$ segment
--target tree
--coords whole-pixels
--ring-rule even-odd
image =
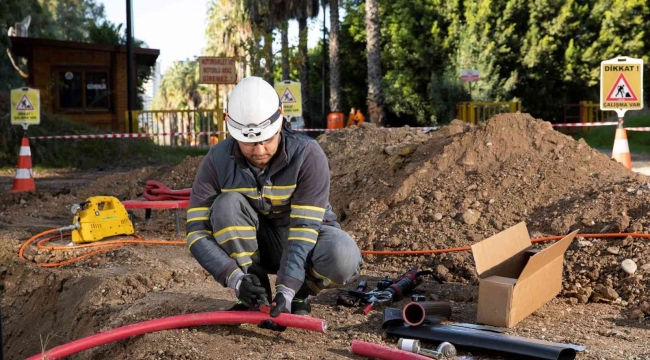
[[[330,25],[329,48],[329,56],[330,66],[329,70],[330,80],[330,110],[333,112],[342,112],[341,99],[341,95],[339,53],[339,35],[340,31],[339,16],[339,0],[329,0],[330,12]]]
[[[280,80],[290,80],[290,61],[289,56],[290,54],[288,36],[288,19],[282,22],[280,29],[281,31],[281,67],[282,71]]]
[[[200,107],[202,99],[199,83],[198,62],[196,59],[192,60],[188,60],[182,61],[175,61],[173,65],[166,71],[162,79],[160,89],[154,100],[154,107],[160,109],[173,109],[182,110],[195,109]]]
[[[0,54],[4,59],[0,64],[0,91],[7,91],[12,88],[25,85],[25,81],[18,73],[6,56],[7,50],[12,45],[7,35],[7,30],[18,22],[23,20],[28,14],[32,19],[28,31],[30,37],[47,38],[51,39],[75,41],[88,41],[89,32],[93,25],[104,20],[104,7],[93,0],[1,0],[0,5]],[[26,62],[19,58],[15,58],[17,65],[26,72]]]
[[[302,0],[274,0],[270,2],[271,12],[273,12],[273,17],[280,29],[281,37],[281,61],[282,71],[280,80],[289,80],[291,71],[290,66],[290,52],[288,38],[288,22],[295,17],[298,12],[298,8],[302,5]]]
[[[311,114],[311,110],[309,78],[309,56],[307,44],[308,40],[307,18],[317,17],[319,12],[319,0],[305,0],[299,2],[299,6],[295,9],[295,18],[297,18],[299,27],[299,78],[301,85],[301,90],[303,117],[307,127],[311,127],[313,120]]]
[[[368,86],[368,95],[367,100],[368,112],[371,122],[378,125],[383,124],[385,120],[384,109],[384,100],[382,86],[381,54],[380,43],[379,6],[379,0],[366,0],[365,7],[366,12],[365,19],[367,42]]]
[[[245,5],[244,0],[212,0],[208,7],[208,24],[206,29],[207,45],[205,55],[236,57],[242,66],[242,76],[252,72],[257,74],[257,68],[254,64],[259,64],[259,50],[255,43],[255,36],[253,32],[253,28]]]

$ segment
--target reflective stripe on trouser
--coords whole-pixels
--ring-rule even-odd
[[[242,194],[234,192],[226,192],[217,196],[210,209],[210,220],[215,240],[221,249],[225,251],[228,256],[236,261],[237,265],[245,272],[247,272],[248,267],[255,262],[259,262],[259,254],[257,242],[256,230],[258,226],[258,218],[257,214]]]
[[[289,232],[289,226],[279,226],[257,214],[244,196],[238,193],[222,193],[215,199],[210,212],[210,219],[215,239],[221,248],[232,258],[236,260],[240,268],[245,272],[252,263],[259,263],[267,272],[272,274],[277,273],[284,248],[286,244]],[[339,228],[333,226],[323,225],[320,230],[317,243],[307,259],[307,267],[305,285],[310,289],[309,293],[313,295],[324,289],[341,286],[358,273],[363,260],[358,246],[350,236]]]

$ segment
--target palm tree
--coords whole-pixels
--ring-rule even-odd
[[[262,0],[246,0],[246,8],[250,17],[256,38],[255,44],[259,44],[260,37],[264,39],[264,44],[261,50],[265,61],[264,72],[264,79],[273,84],[273,68],[274,58],[272,50],[273,37],[273,33],[275,26],[279,20],[273,17],[278,13],[272,10],[278,1]],[[257,49],[249,48],[249,51],[254,51]]]
[[[282,76],[281,80],[289,80],[290,74],[289,48],[288,35],[288,20],[284,20],[281,24],[280,31],[281,29],[281,48],[282,70]]]
[[[365,23],[367,42],[368,91],[367,101],[369,117],[371,122],[378,125],[382,125],[385,122],[383,105],[384,101],[382,86],[382,76],[380,50],[379,4],[379,0],[365,0]]]
[[[273,13],[272,18],[274,18],[279,26],[281,35],[281,49],[282,71],[282,80],[288,80],[290,76],[290,57],[288,37],[288,21],[295,17],[296,10],[301,4],[303,0],[271,0],[271,12]]]
[[[253,29],[243,0],[212,0],[209,6],[208,15],[208,25],[206,30],[206,34],[208,41],[206,54],[217,56],[223,56],[236,57],[245,64],[250,64],[254,62],[256,53],[247,51],[253,41]],[[244,76],[247,71],[244,68],[242,71]]]
[[[330,12],[330,27],[329,46],[330,68],[330,112],[341,112],[340,94],[341,94],[340,80],[339,57],[339,0],[329,0]]]
[[[299,6],[296,7],[295,12],[295,17],[298,21],[299,27],[299,78],[301,85],[302,109],[304,122],[306,127],[311,127],[312,123],[310,103],[309,82],[309,74],[308,49],[307,45],[308,41],[308,36],[307,19],[317,17],[319,12],[319,0],[304,0],[299,2]]]

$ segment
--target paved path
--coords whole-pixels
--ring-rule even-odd
[[[632,159],[633,171],[641,173],[650,176],[650,154],[646,153],[632,153],[631,155]],[[597,149],[600,152],[607,155],[607,156],[611,156],[611,150]]]

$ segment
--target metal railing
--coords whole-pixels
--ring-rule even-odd
[[[151,138],[158,145],[163,146],[197,148],[207,149],[226,137],[224,122],[224,112],[220,109],[198,109],[194,110],[137,110],[132,112],[133,125],[132,132],[137,133],[152,134]],[[125,114],[125,129],[129,132],[128,110]]]
[[[604,111],[600,110],[600,104],[589,101],[581,101],[577,104],[565,104],[563,108],[563,119],[564,123],[589,123],[611,121],[612,118],[617,120],[617,117],[614,111]],[[592,127],[586,127],[574,128],[560,128],[562,132],[568,133],[585,132],[590,130]]]
[[[476,124],[479,122],[483,122],[496,114],[505,113],[515,113],[521,111],[521,102],[518,101],[514,102],[462,102],[457,104],[456,109],[456,118],[471,124]]]

